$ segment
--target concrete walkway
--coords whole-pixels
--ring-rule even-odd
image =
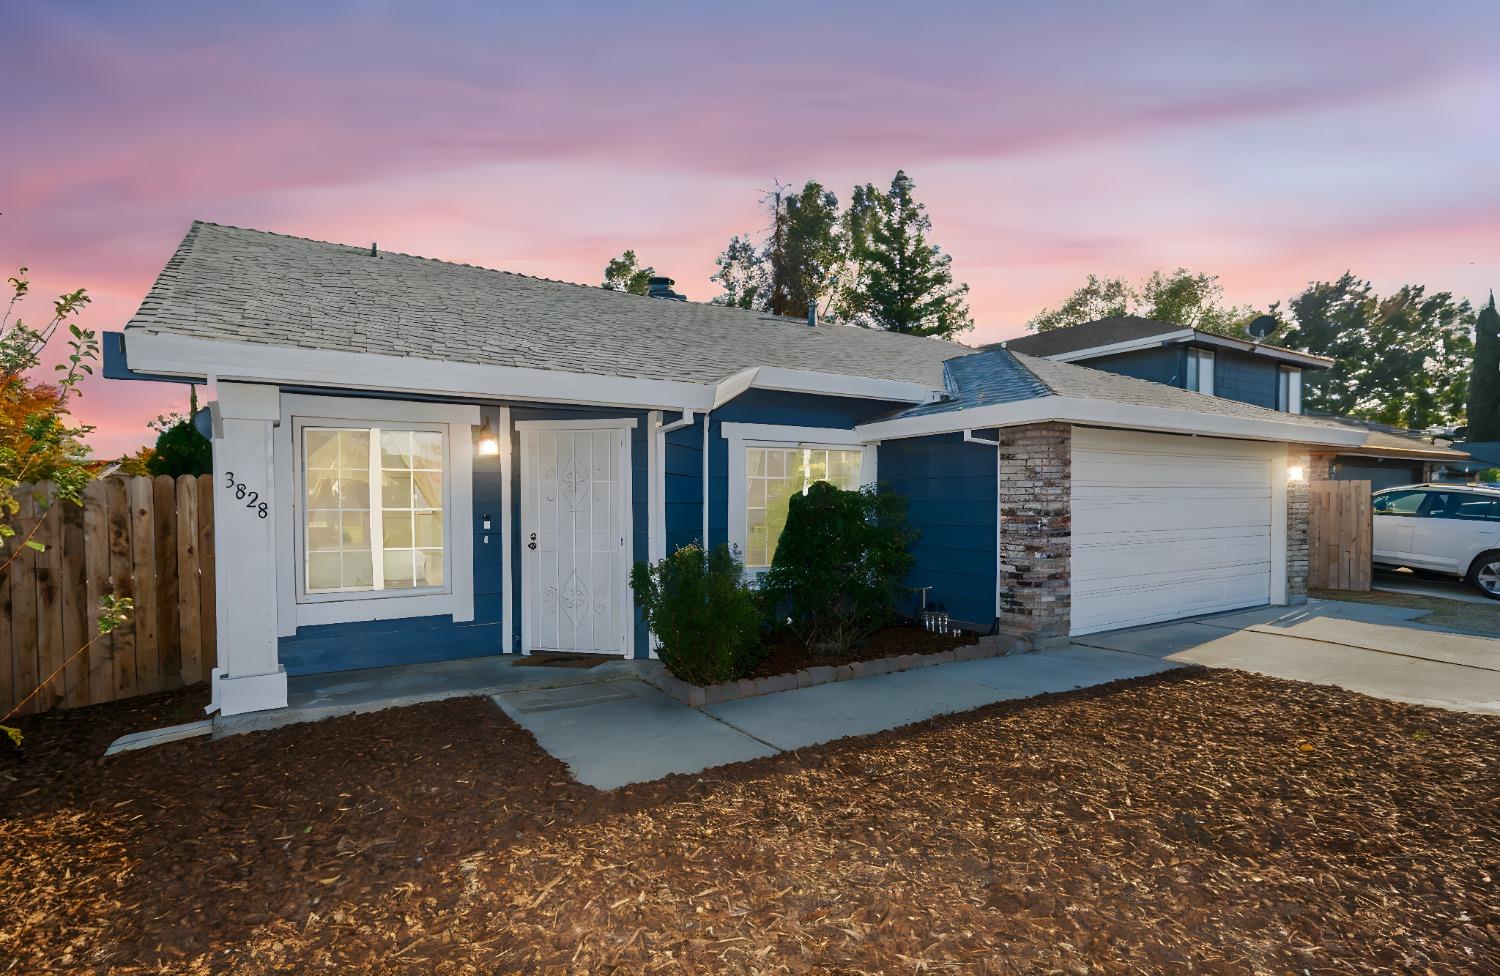
[[[693,709],[636,680],[591,687],[512,692],[493,696],[497,704],[552,754],[567,763],[577,781],[603,790],[788,751],[837,739],[882,731],[1001,701],[1075,689],[1172,669],[1175,663],[1101,649],[1071,646],[1051,651],[936,666],[821,685]]]
[[[1424,611],[1375,605],[1315,600],[1299,608],[1272,607],[1075,638],[1075,643],[1132,654],[1163,661],[1232,668],[1289,679],[1331,685],[1389,700],[1478,713],[1500,714],[1500,639],[1456,632],[1414,622]]]

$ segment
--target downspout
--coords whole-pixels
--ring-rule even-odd
[[[705,552],[709,551],[709,514],[710,510],[709,499],[709,478],[710,474],[709,455],[709,435],[711,411],[705,411],[703,415],[702,462],[701,495],[702,529],[702,545]]]
[[[1001,566],[1003,561],[1001,545],[1002,541],[1002,515],[1001,494],[1002,486],[1000,466],[1000,456],[997,449],[996,488],[996,524],[995,591],[995,614],[990,633],[995,634],[999,632],[1002,589],[1002,577]],[[998,449],[1001,445],[999,438],[991,439],[975,436],[974,429],[963,430],[963,442],[977,444]]]

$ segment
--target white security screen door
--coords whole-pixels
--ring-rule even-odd
[[[630,535],[628,525],[628,430],[620,427],[585,428],[561,421],[554,427],[541,424],[521,428],[523,615],[524,650],[626,653],[629,612],[627,597]]]

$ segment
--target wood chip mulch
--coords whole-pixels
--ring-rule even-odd
[[[0,757],[0,973],[655,973],[1468,974],[1500,972],[1500,719],[1390,704],[1332,689],[1236,673],[1187,671],[951,716],[911,728],[605,794],[582,787],[485,699],[455,700],[214,741],[198,739],[99,761],[109,739],[187,707],[172,696],[28,719],[24,761]]]

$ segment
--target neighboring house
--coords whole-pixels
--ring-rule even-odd
[[[1002,343],[1007,350],[1067,362],[1285,412],[1303,414],[1302,395],[1305,371],[1329,369],[1332,359],[1262,343],[1232,338],[1136,316],[1121,316],[1026,335]],[[1373,490],[1440,479],[1446,470],[1460,471],[1468,455],[1412,432],[1351,418],[1325,418],[1329,421],[1368,432],[1358,449],[1341,452],[1330,465],[1330,477],[1336,480],[1370,480]]]
[[[626,585],[630,564],[699,540],[736,546],[753,574],[770,563],[790,494],[821,478],[848,488],[877,483],[906,497],[919,540],[911,579],[959,619],[1034,647],[1076,634],[1230,608],[1299,602],[1305,597],[1307,477],[1324,477],[1332,456],[1365,443],[1365,431],[1002,349],[979,352],[948,342],[625,293],[250,230],[195,223],[124,331],[105,336],[106,376],[209,384],[212,394],[219,643],[213,706],[228,714],[285,706],[286,675],[531,650],[604,652],[644,658],[652,645]]]

